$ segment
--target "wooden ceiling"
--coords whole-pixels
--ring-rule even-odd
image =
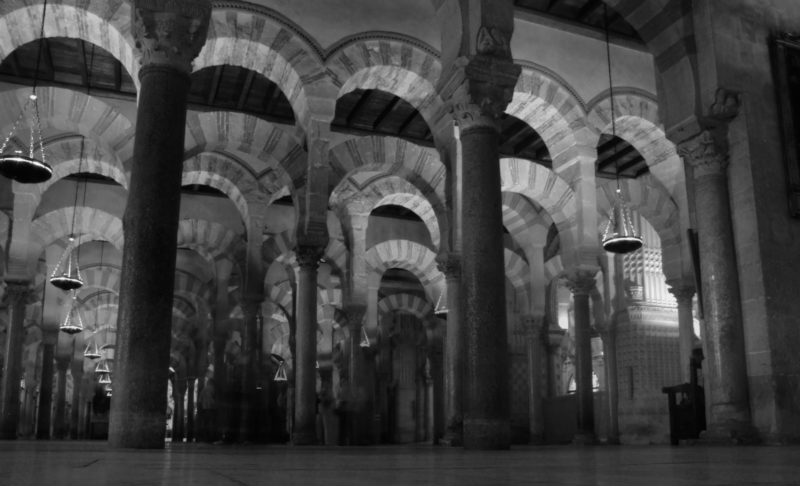
[[[605,16],[602,0],[514,0],[514,4],[518,9],[529,10],[550,15],[596,28],[605,29]],[[639,36],[635,29],[629,24],[615,11],[608,6],[608,16],[609,30],[615,34],[640,40]]]
[[[268,121],[295,124],[294,112],[287,98],[277,85],[260,74],[240,67],[226,65],[206,68],[193,74],[189,100],[190,109],[201,111],[221,110],[242,112]],[[91,94],[136,100],[135,86],[129,74],[113,56],[101,48],[77,39],[51,38],[45,40],[38,72],[41,85],[51,85],[84,91],[91,80]],[[419,112],[405,100],[384,91],[356,89],[338,99],[332,131],[364,136],[383,135],[398,137],[423,146],[434,147],[432,132]],[[503,114],[500,141],[500,156],[527,159],[551,168],[552,160],[543,140],[531,126],[512,115]],[[621,177],[636,177],[647,171],[646,163],[639,153],[624,140],[605,137],[600,141],[597,175],[604,178],[613,178],[616,167]],[[0,64],[0,81],[31,86],[36,72],[36,65],[40,41],[36,40],[19,48]],[[555,2],[554,8],[562,9],[585,2],[565,0]]]

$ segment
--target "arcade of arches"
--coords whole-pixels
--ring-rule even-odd
[[[769,52],[772,31],[800,31],[800,5],[795,1],[538,0],[261,1],[50,1],[41,39],[42,0],[0,1],[0,126],[9,134],[36,78],[46,158],[55,171],[50,181],[28,185],[0,178],[2,397],[1,439],[107,439],[111,448],[164,448],[165,441],[350,445],[423,442],[474,449],[505,449],[515,444],[669,444],[669,403],[661,388],[688,382],[700,355],[707,442],[787,444],[800,440],[800,338],[792,327],[800,312],[799,224],[787,211],[780,126]],[[605,253],[601,243],[618,186],[645,246],[625,256]],[[77,253],[84,286],[65,293],[48,283],[63,255]],[[113,383],[105,387],[84,350],[97,343]],[[609,48],[614,89],[609,91],[603,9],[611,18]],[[79,319],[84,331],[70,335],[58,328],[67,319]],[[25,149],[30,136],[24,129],[8,143],[11,149]]]

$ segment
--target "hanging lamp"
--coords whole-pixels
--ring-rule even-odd
[[[287,376],[284,365],[284,361],[281,361],[278,368],[274,378],[274,381],[279,382],[283,382],[288,381]]]
[[[110,384],[112,383],[110,375],[110,373],[103,373],[100,378],[99,381],[100,384]]]
[[[83,331],[84,328],[80,314],[76,305],[78,296],[73,293],[73,301],[66,318],[60,327],[60,330],[68,334],[75,334]]]
[[[443,302],[443,296],[445,293],[444,291],[439,295],[434,311],[434,316],[441,318],[446,318],[448,314],[448,309],[446,303],[447,302]]]
[[[361,329],[362,332],[361,335],[360,347],[365,348],[371,347],[370,346],[370,342],[365,327],[362,326]]]
[[[36,92],[38,81],[38,76],[44,45],[44,30],[47,7],[47,1],[45,0],[40,35],[40,43],[32,93],[0,149],[0,174],[12,180],[25,184],[35,184],[47,181],[52,178],[53,168],[45,162],[41,125],[39,114],[38,99]],[[32,114],[29,118],[31,138],[29,152],[26,156],[20,149],[9,154],[4,153],[15,134],[18,126],[29,110]],[[37,149],[40,153],[40,158],[36,158],[35,153]],[[38,136],[38,149],[36,141]]]
[[[95,336],[98,325],[99,304],[95,306],[95,314],[94,325],[95,331],[92,335],[88,344],[84,352],[84,357],[91,359],[97,359],[101,357],[100,351],[95,339]],[[102,271],[104,248],[104,240],[101,244],[100,268]]]
[[[616,182],[617,186],[613,202],[613,206],[609,213],[609,220],[603,236],[603,247],[607,252],[619,254],[627,254],[640,249],[643,245],[643,239],[637,235],[630,216],[630,212],[625,203],[620,186],[617,151],[617,144],[614,144],[614,158]],[[612,140],[616,138],[616,123],[615,108],[613,96],[613,84],[611,63],[610,32],[608,17],[608,6],[603,3],[604,10],[606,42],[608,61],[609,94],[611,107],[612,129]]]
[[[64,291],[70,291],[78,289],[84,285],[81,277],[78,263],[77,248],[72,248],[72,250],[65,251],[57,265],[50,279],[50,283],[54,286]],[[70,236],[69,241],[71,247],[74,242],[74,236]]]
[[[95,372],[101,374],[110,374],[110,369],[108,365],[107,360],[108,359],[104,358],[96,365]]]

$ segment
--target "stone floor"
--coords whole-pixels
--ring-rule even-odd
[[[509,452],[474,452],[428,446],[390,446],[355,448],[331,448],[319,447],[170,445],[163,451],[109,451],[104,443],[15,441],[0,443],[0,484],[17,486],[28,485],[259,485],[282,486],[323,484],[327,486],[371,484],[375,486],[406,485],[468,486],[475,485],[658,485],[800,485],[800,447],[735,447],[723,448],[697,447],[600,447],[586,448],[562,447],[516,448]]]

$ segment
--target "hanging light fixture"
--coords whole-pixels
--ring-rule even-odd
[[[40,35],[40,43],[32,93],[0,149],[0,174],[8,178],[23,184],[33,184],[45,182],[51,178],[53,171],[51,166],[46,163],[42,137],[41,124],[39,114],[38,99],[36,92],[38,81],[38,73],[44,47],[44,30],[47,7],[47,1],[45,0]],[[31,113],[30,120],[30,128],[31,138],[28,156],[19,150],[9,154],[4,154],[20,123],[29,109]],[[34,156],[37,149],[40,153],[40,159]],[[38,136],[38,149],[36,141]]]
[[[60,330],[68,334],[75,334],[83,331],[84,328],[80,314],[76,305],[78,296],[73,293],[73,301],[66,318],[60,327]]]
[[[95,307],[95,314],[94,325],[95,331],[90,339],[89,343],[88,343],[84,353],[85,358],[93,359],[97,359],[101,357],[101,353],[100,352],[94,336],[95,336],[98,325],[99,302]],[[105,242],[102,242],[101,245],[100,268],[102,270],[103,261],[104,245]]]
[[[365,348],[371,347],[370,346],[370,342],[365,327],[362,326],[361,329],[362,332],[361,335],[360,347]]]
[[[110,369],[107,362],[106,358],[103,358],[98,364],[95,369],[95,372],[101,374],[110,374]]]
[[[446,303],[447,302],[443,302],[443,295],[447,292],[443,291],[439,296],[434,310],[434,316],[442,318],[446,318],[448,314],[448,309]]]
[[[643,246],[642,238],[637,235],[631,219],[629,210],[625,203],[620,186],[618,166],[617,145],[614,143],[614,155],[616,182],[617,186],[613,202],[613,206],[609,214],[609,220],[603,236],[603,248],[610,253],[625,254],[633,252],[639,249]],[[612,129],[612,141],[616,136],[616,124],[615,107],[613,97],[613,84],[611,64],[610,33],[608,18],[608,6],[603,3],[604,9],[605,27],[608,62],[609,92],[611,107]]]
[[[57,265],[50,279],[50,283],[54,286],[64,291],[70,291],[78,289],[84,285],[81,277],[78,263],[77,248],[74,248],[70,251],[65,251]],[[74,236],[69,237],[70,247],[74,241]]]
[[[279,382],[284,382],[288,381],[287,376],[284,365],[284,361],[281,361],[278,368],[274,378],[274,381]]]
[[[110,384],[112,383],[110,375],[110,373],[103,373],[100,378],[99,381],[100,384]]]

